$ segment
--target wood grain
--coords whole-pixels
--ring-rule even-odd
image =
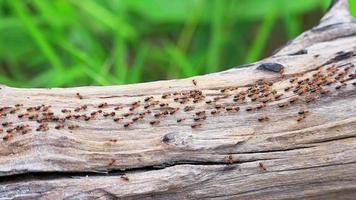
[[[356,40],[356,21],[348,14],[348,1],[338,0],[315,28],[302,34],[272,56],[242,68],[235,68],[227,71],[185,79],[154,82],[120,86],[37,89],[23,89],[0,86],[0,120],[2,127],[0,146],[0,199],[205,199],[352,199],[356,198],[356,90],[355,84]],[[281,73],[260,69],[260,65],[265,63],[279,63],[285,67]],[[264,85],[265,90],[257,95],[271,94],[253,101],[254,94],[246,96],[260,84]],[[151,111],[126,128],[124,124],[134,120],[147,110]],[[302,95],[292,91],[299,85],[306,88]],[[157,100],[158,104],[145,109],[144,105],[153,104]],[[183,111],[188,106],[192,106],[193,110]],[[124,113],[134,113],[127,118]],[[245,99],[233,100],[240,98],[246,93]],[[103,112],[90,115],[99,110]],[[279,98],[275,97],[279,94],[284,94]],[[170,114],[175,108],[180,109]],[[216,109],[219,114],[212,114]],[[72,111],[67,113],[63,109]],[[153,116],[160,113],[160,117]]]

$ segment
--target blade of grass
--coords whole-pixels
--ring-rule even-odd
[[[199,20],[203,12],[202,13],[204,6],[203,1],[200,0],[196,2],[196,7],[189,18],[185,23],[184,27],[179,37],[177,45],[183,54],[184,53],[186,52],[190,44],[194,33],[199,23]]]
[[[149,48],[147,45],[143,44],[138,48],[138,52],[135,60],[131,69],[130,69],[128,78],[127,83],[136,83],[140,82],[143,69],[145,61],[148,55],[148,52]]]
[[[183,53],[175,46],[167,42],[164,49],[168,56],[168,59],[174,63],[178,68],[180,73],[183,77],[187,77],[196,75],[197,73],[196,71]]]
[[[263,21],[262,24],[259,29],[256,37],[248,52],[248,54],[245,60],[245,63],[250,63],[255,61],[259,59],[267,42],[269,36],[275,22],[277,13],[277,7],[275,6],[274,5],[270,11]]]
[[[3,84],[14,87],[18,87],[22,85],[20,82],[13,80],[10,78],[1,74],[0,75],[0,84]]]
[[[296,38],[294,37],[298,36],[302,29],[298,19],[297,16],[292,16],[287,13],[285,13],[283,19],[284,24],[286,29],[287,35],[289,39]]]
[[[93,70],[95,67],[96,63],[94,61],[93,62],[89,56],[77,49],[76,49],[69,44],[65,41],[62,41],[58,39],[58,45],[68,52],[69,53],[75,58],[81,61],[85,65],[77,65],[79,66],[83,69],[84,73],[85,73],[97,83],[103,85],[109,85],[113,82],[108,79],[109,77],[110,79],[110,75],[107,79],[107,76],[102,76],[100,73]],[[84,67],[86,66],[91,66],[89,67]]]
[[[356,0],[349,0],[349,4],[350,6],[349,7],[351,8],[351,12],[352,16],[356,17]]]
[[[126,62],[127,54],[127,48],[126,43],[124,38],[119,35],[116,35],[115,41],[114,54],[115,55],[114,60],[114,64],[116,72],[117,78],[117,82],[120,84],[124,84],[126,79],[127,73],[127,60]]]
[[[87,1],[84,3],[80,2],[82,1],[73,0],[70,2],[76,5],[80,8],[84,10],[89,14],[96,20],[105,25],[113,30],[116,30],[118,34],[122,37],[129,39],[131,39],[137,37],[137,34],[133,27],[126,23],[122,18],[118,17],[117,17],[112,13],[100,5],[95,1]]]
[[[214,10],[213,8],[211,19],[211,32],[210,43],[208,49],[207,71],[205,72],[215,72],[218,68],[219,63],[219,59],[222,47],[223,32],[224,16],[224,6],[225,2],[220,0],[214,0],[210,3],[212,3]]]
[[[47,58],[51,64],[54,69],[58,72],[56,73],[60,73],[65,70],[60,60],[55,53],[50,44],[46,40],[44,36],[31,20],[31,16],[29,14],[27,10],[20,1],[8,1],[12,6],[14,9],[16,14],[22,22],[26,28],[26,29],[34,41],[38,46],[42,52]]]

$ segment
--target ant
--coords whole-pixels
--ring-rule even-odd
[[[258,120],[259,122],[268,121],[269,119],[269,118],[265,116],[266,117],[259,117]]]
[[[293,87],[291,86],[289,86],[285,88],[284,91],[289,92],[287,91],[291,91],[289,90]]]
[[[118,106],[113,109],[115,110],[119,110],[123,108],[122,106]]]
[[[197,86],[197,81],[194,79],[192,79],[192,83],[193,81],[194,86]]]
[[[104,108],[108,106],[109,105],[105,102],[106,103],[102,103],[98,105],[98,108]]]
[[[253,108],[252,107],[248,107],[247,106],[246,111],[248,111],[248,112],[253,110]]]
[[[126,175],[122,175],[120,178],[126,182],[130,181],[129,180],[129,179]]]
[[[133,122],[131,121],[124,124],[125,129],[126,128],[127,128],[133,124]]]
[[[287,105],[289,104],[285,102],[285,103],[278,104],[278,106],[281,108],[289,106]]]
[[[117,141],[117,139],[110,139],[109,142],[114,143],[118,142]]]
[[[203,125],[200,123],[195,123],[191,125],[191,128],[195,129],[198,128],[199,128]]]
[[[153,96],[149,96],[151,97],[147,97],[143,100],[146,102],[151,101],[149,100],[153,99]]]
[[[116,161],[115,159],[110,159],[108,163],[108,165],[109,167],[113,166]]]
[[[149,124],[153,125],[157,125],[161,122],[158,120],[154,120],[149,122],[151,123]]]
[[[303,121],[301,120],[305,119],[305,115],[301,115],[303,116],[299,116],[297,119],[298,122]]]
[[[308,110],[301,110],[297,113],[300,115],[303,115],[309,112]]]
[[[112,119],[116,122],[123,120],[123,117],[118,117],[116,118]]]
[[[72,130],[80,128],[79,127],[79,125],[71,125],[67,127],[69,128],[68,129]]]
[[[5,122],[3,123],[2,124],[3,127],[8,127],[12,125],[12,122]]]
[[[259,168],[263,171],[267,171],[267,169],[265,165],[263,163],[259,162]]]
[[[79,99],[83,99],[83,97],[84,96],[80,95],[80,93],[76,93],[76,95]]]
[[[231,165],[232,163],[233,165],[233,159],[232,155],[229,155],[227,158],[227,163]]]
[[[64,125],[63,124],[59,124],[55,126],[55,130],[56,129],[58,130],[64,128]]]
[[[186,119],[184,118],[179,118],[181,119],[177,119],[177,123],[180,123]]]
[[[8,141],[12,139],[13,138],[13,134],[7,134],[7,135],[3,137],[3,139],[4,141]]]

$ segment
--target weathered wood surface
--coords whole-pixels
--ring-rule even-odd
[[[20,89],[0,86],[0,107],[7,107],[1,113],[0,122],[14,123],[2,128],[0,147],[0,199],[156,199],[200,199],[205,198],[228,199],[356,199],[356,101],[355,68],[352,64],[356,62],[356,22],[349,14],[347,0],[338,0],[315,28],[303,34],[278,51],[275,55],[243,68],[238,68],[218,73],[181,80],[162,81],[124,86],[39,89]],[[253,96],[234,101],[234,96],[249,89],[261,79],[267,82],[266,91],[271,92],[264,107],[260,109],[256,108],[264,98],[252,101]],[[143,105],[154,102],[168,103],[169,107],[181,109],[171,115],[161,116],[159,124],[149,124],[155,119],[154,114],[167,110],[166,105],[156,105],[144,110]],[[172,95],[165,99],[161,96],[171,92],[199,91],[195,94],[196,104],[191,97],[183,104],[173,101],[178,95]],[[262,63],[280,63],[285,67],[282,73],[257,69]],[[293,92],[299,81],[307,78],[313,83],[304,93],[299,95]],[[121,116],[125,113],[138,113],[146,110],[152,111],[128,127],[123,126],[130,121],[136,116]],[[109,104],[94,118],[85,120],[102,103]],[[206,110],[205,119],[194,122],[194,113]],[[59,118],[78,114],[87,116],[73,117],[61,123]],[[211,114],[217,104],[224,106],[217,115]],[[39,111],[26,109],[42,105],[51,106],[47,111],[43,106]],[[134,101],[141,101],[139,107],[128,111]],[[325,79],[314,73],[326,74],[335,73]],[[193,106],[195,110],[184,112],[185,106]],[[115,116],[104,117],[103,113],[115,112]],[[86,110],[74,111],[78,107],[87,105]],[[202,123],[202,127],[192,128],[193,123]],[[44,126],[46,130],[36,130],[40,124]],[[297,114],[302,110],[310,111],[304,115]],[[62,112],[63,108],[71,110],[71,114]],[[47,116],[48,121],[35,122]],[[215,97],[223,97],[210,104]],[[288,86],[294,86],[290,91],[285,91]],[[145,97],[154,97],[145,103]],[[247,112],[248,106],[256,109]],[[308,79],[300,85],[308,85]],[[342,71],[346,74],[336,78]],[[284,94],[279,99],[275,96],[279,94]],[[115,122],[114,118],[125,118]],[[113,110],[120,105],[123,109]],[[323,84],[315,86],[318,81]],[[185,118],[181,123],[176,121]],[[193,78],[198,85],[192,83]],[[23,104],[16,108],[15,104]],[[231,90],[220,91],[227,88]]]

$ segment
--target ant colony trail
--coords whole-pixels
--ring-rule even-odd
[[[38,105],[29,107],[19,104],[0,108],[0,118],[2,126],[0,132],[4,141],[8,141],[15,137],[20,137],[25,134],[31,134],[32,131],[45,132],[51,129],[68,129],[72,131],[82,128],[77,124],[78,120],[94,126],[97,121],[111,121],[116,124],[117,129],[133,128],[137,126],[142,127],[146,124],[153,126],[164,125],[166,119],[173,119],[181,126],[189,126],[194,129],[202,127],[205,121],[220,115],[247,115],[257,110],[261,111],[269,106],[285,109],[299,103],[309,105],[324,97],[330,96],[347,87],[356,87],[355,79],[356,75],[355,65],[351,63],[346,64],[318,67],[317,69],[304,73],[298,73],[288,77],[283,74],[283,68],[279,68],[280,77],[277,81],[259,80],[249,86],[233,86],[225,87],[207,94],[198,89],[199,85],[196,80],[192,79],[192,83],[197,89],[167,93],[160,95],[143,97],[141,100],[129,103],[121,102],[110,104],[103,102],[98,105],[90,105],[84,104],[73,109],[67,108],[54,108],[50,105]],[[307,108],[295,111],[295,122],[302,122],[310,113]],[[268,121],[273,118],[273,114],[260,112],[256,119],[260,123]],[[33,131],[27,121],[38,123],[38,127]],[[288,86],[282,88],[278,86],[284,82],[288,82]],[[75,93],[78,99],[86,99],[81,94]]]

